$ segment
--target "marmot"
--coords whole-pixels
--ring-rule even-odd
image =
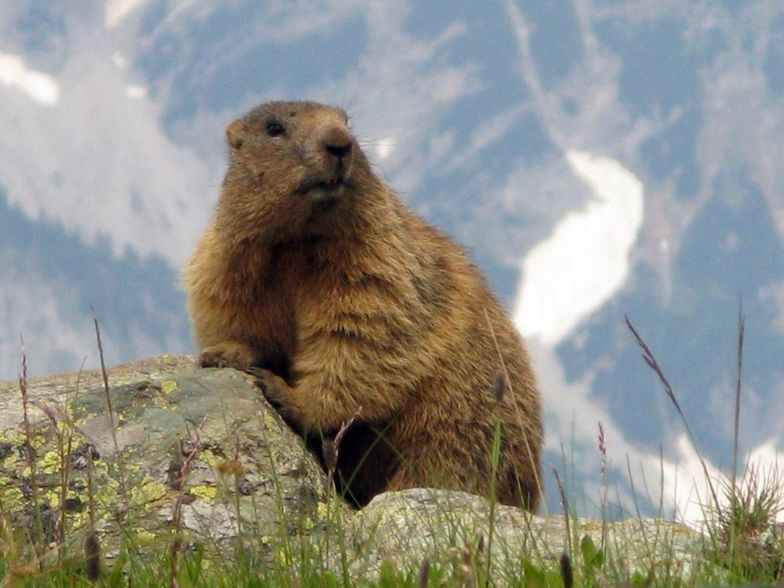
[[[191,318],[200,351],[199,364],[206,367],[229,366],[256,372],[267,397],[290,424],[313,439],[332,435],[355,415],[356,419],[339,445],[336,482],[348,498],[360,507],[381,491],[427,486],[462,490],[488,496],[491,490],[493,444],[496,427],[500,427],[500,453],[495,471],[497,500],[535,511],[541,494],[540,459],[543,435],[539,394],[524,344],[509,318],[466,253],[447,236],[418,217],[377,177],[349,128],[344,110],[311,102],[269,102],[255,108],[226,128],[230,159],[215,216],[185,272]]]

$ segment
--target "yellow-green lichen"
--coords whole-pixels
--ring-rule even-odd
[[[178,385],[176,381],[172,380],[164,380],[160,386],[161,391],[165,394],[169,394],[177,389]]]
[[[39,434],[33,432],[30,437],[30,446],[38,452],[40,450],[46,445],[49,440],[47,436]],[[26,442],[23,438],[22,443]]]
[[[58,508],[60,505],[60,488],[51,488],[46,491],[45,497],[47,501],[52,508]]]
[[[210,501],[214,500],[217,494],[217,487],[205,484],[201,484],[195,486],[190,489],[190,493],[204,500]]]
[[[327,502],[317,502],[315,513],[312,514],[315,516],[310,516],[304,513],[300,523],[302,530],[309,531],[313,530],[316,525],[316,521],[330,520],[330,516],[335,516],[334,510]]]
[[[277,429],[279,425],[273,416],[270,411],[265,410],[263,413],[263,418],[265,427],[268,431],[266,432],[278,430]]]
[[[133,487],[131,491],[131,500],[132,504],[138,504],[142,505],[157,501],[166,496],[167,490],[166,486],[159,482],[145,478],[141,485]]]
[[[17,445],[21,443],[21,437],[15,430],[11,429],[12,430],[0,430],[0,443],[9,443],[13,445]]]
[[[102,478],[100,482],[94,481],[95,497],[96,502],[106,507],[110,507],[117,504],[118,495],[120,495],[120,487],[118,481],[112,478]]]
[[[212,450],[208,449],[207,450],[201,451],[198,455],[198,459],[214,469],[218,467],[218,465],[224,462],[226,458],[216,455]]]
[[[123,465],[125,469],[125,474],[131,476],[138,475],[141,470],[141,465],[137,463],[124,463]],[[118,459],[118,468],[120,464]]]
[[[137,528],[133,530],[137,541],[140,545],[148,545],[154,543],[158,537],[155,534],[143,528]]]
[[[51,474],[59,472],[61,468],[61,457],[59,451],[48,451],[39,462],[39,466],[42,472],[47,474]]]
[[[10,487],[6,488],[0,488],[0,509],[5,512],[14,512],[22,510],[25,500],[24,496],[20,489],[15,487]]]
[[[71,527],[69,528],[76,530],[84,528],[86,524],[89,520],[89,513],[85,511],[73,513],[69,513],[67,518],[70,522]]]
[[[330,512],[330,507],[327,502],[319,501],[316,507],[316,514],[319,519],[324,519],[328,518]]]

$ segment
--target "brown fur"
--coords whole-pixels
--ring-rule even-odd
[[[275,102],[262,105],[229,126],[226,136],[232,155],[215,217],[203,237],[186,272],[189,307],[198,344],[202,347],[201,365],[257,369],[265,394],[292,425],[311,436],[332,435],[356,413],[358,417],[339,447],[338,472],[343,488],[359,506],[381,491],[426,486],[454,488],[485,495],[490,492],[492,446],[496,426],[500,424],[501,442],[497,474],[497,497],[501,502],[536,509],[540,495],[541,410],[539,396],[523,342],[481,275],[458,245],[417,216],[374,174],[339,109],[307,102]],[[494,398],[494,378],[500,369],[509,376],[500,402]]]

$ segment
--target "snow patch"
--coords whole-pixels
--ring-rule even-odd
[[[21,58],[12,54],[0,53],[0,81],[7,85],[16,87],[41,104],[52,106],[59,101],[60,92],[58,84],[54,78],[44,73],[29,69]]]
[[[573,172],[589,186],[594,197],[583,211],[568,213],[556,226],[551,236],[530,250],[523,262],[523,277],[514,315],[516,323],[525,336],[539,339],[546,345],[553,346],[564,340],[585,318],[603,305],[623,284],[629,274],[629,256],[643,221],[643,186],[639,179],[614,159],[592,155],[586,152],[571,150],[564,155]]]
[[[93,53],[91,47],[81,51],[74,50],[63,65],[59,81],[63,92],[57,107],[43,110],[34,103],[13,105],[13,116],[8,116],[8,132],[0,133],[0,157],[3,161],[2,180],[8,202],[32,219],[40,219],[42,210],[67,231],[77,233],[84,242],[91,244],[108,235],[114,254],[121,255],[129,247],[139,255],[160,254],[174,268],[180,267],[189,256],[198,235],[208,222],[215,196],[219,167],[206,165],[189,146],[174,143],[159,122],[161,107],[144,96],[141,83],[130,87],[124,71],[118,70],[110,54]]]

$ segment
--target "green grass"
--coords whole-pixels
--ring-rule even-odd
[[[683,586],[721,584],[769,584],[780,582],[784,568],[784,538],[778,536],[775,518],[782,508],[782,479],[776,470],[747,466],[741,477],[734,471],[720,481],[712,480],[701,457],[709,492],[705,506],[706,540],[696,563],[686,571],[674,557],[644,571],[629,573],[624,559],[608,543],[606,529],[610,521],[601,519],[602,533],[599,543],[579,534],[578,518],[558,470],[554,470],[567,522],[562,552],[544,554],[552,564],[544,566],[534,536],[518,551],[508,552],[493,524],[483,530],[449,527],[452,546],[435,563],[423,558],[412,567],[386,560],[372,577],[352,578],[350,571],[352,546],[341,498],[331,492],[317,530],[302,534],[303,521],[282,521],[278,536],[262,538],[244,530],[231,545],[195,541],[182,533],[178,500],[173,506],[172,532],[142,545],[129,534],[113,558],[104,553],[97,534],[88,532],[85,543],[75,545],[66,534],[67,525],[46,525],[43,519],[64,514],[43,511],[40,504],[35,460],[30,459],[29,518],[21,525],[2,504],[0,491],[0,586],[29,586],[52,587],[105,586],[328,587],[363,586],[377,587],[556,586]],[[68,482],[69,456],[77,443],[78,431],[48,414],[56,430],[60,453],[60,483],[64,490]],[[692,442],[696,445],[673,389],[648,346],[629,321],[629,327],[643,352],[644,360],[658,378],[677,411]],[[600,424],[598,450],[602,488],[597,500],[605,514],[609,488],[604,484],[606,453],[604,433]],[[231,504],[232,488],[243,472],[229,459],[220,475],[226,482],[226,504]],[[738,364],[735,411],[740,411],[744,322],[739,315]],[[649,538],[650,561],[656,553],[668,553],[672,537],[657,532]],[[196,426],[194,448],[179,464],[182,493],[187,486],[189,461],[199,448],[199,430]],[[502,431],[497,428],[491,461],[496,470]],[[24,364],[19,389],[27,409],[27,383]],[[734,466],[738,464],[736,426]],[[491,521],[497,506],[490,500]],[[499,558],[500,565],[490,566],[491,558]],[[638,510],[636,517],[640,526],[644,522]],[[47,535],[48,526],[56,531]],[[325,456],[326,464],[335,460]]]

